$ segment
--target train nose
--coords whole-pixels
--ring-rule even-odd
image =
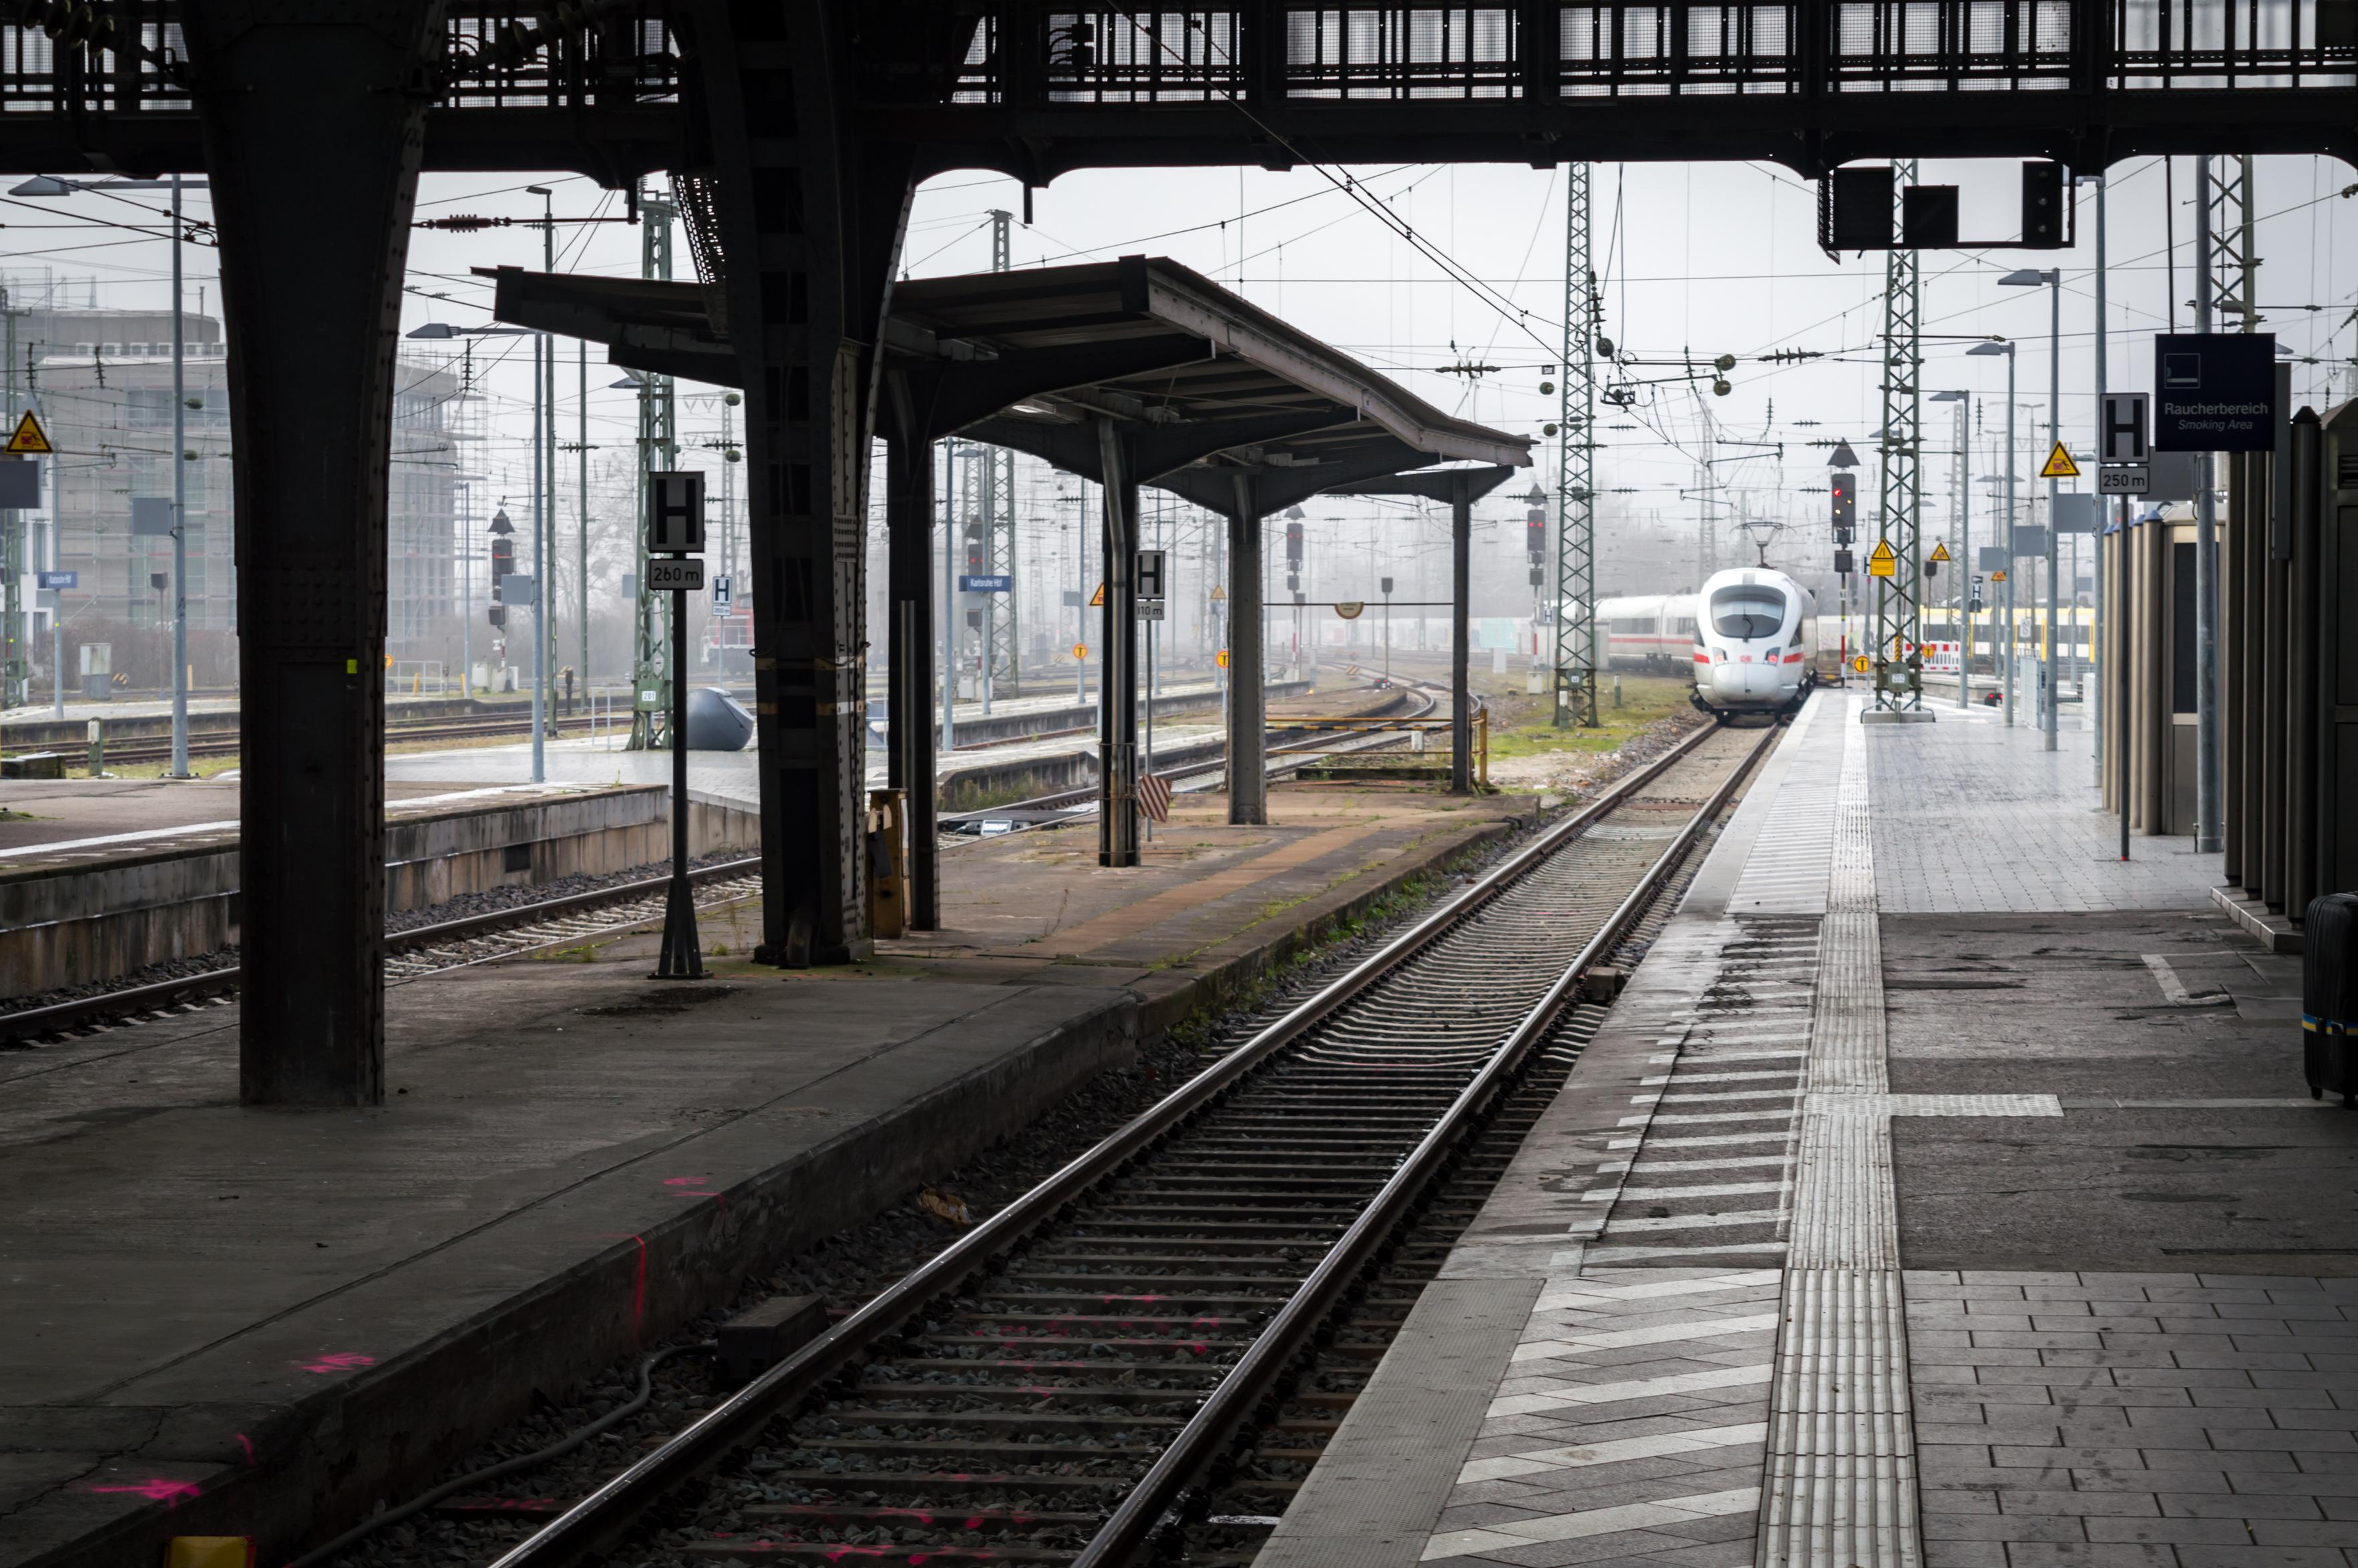
[[[1713,692],[1719,697],[1731,700],[1761,697],[1773,693],[1776,682],[1776,672],[1772,667],[1755,663],[1747,664],[1732,660],[1715,665],[1713,670]]]

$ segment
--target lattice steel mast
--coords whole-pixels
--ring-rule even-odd
[[[1564,301],[1559,415],[1559,474],[1553,608],[1554,725],[1597,725],[1594,589],[1594,444],[1595,340],[1602,319],[1591,245],[1590,166],[1576,162],[1568,167]]]
[[[992,695],[1015,697],[1020,691],[1020,615],[1015,595],[1017,562],[1015,480],[1015,453],[1010,449],[994,446],[982,448],[983,464],[980,506],[986,543],[984,571],[1008,579],[1007,592],[982,594],[989,675],[983,687],[986,705]],[[992,209],[992,271],[1004,272],[1011,267],[1011,212]]]
[[[2257,265],[2253,204],[2253,157],[2218,156],[2208,160],[2209,176],[2201,197],[2209,203],[2212,232],[2216,237],[2211,281],[2214,312],[2240,319],[2239,331],[2255,332],[2260,320],[2257,299]]]
[[[1877,531],[1879,545],[1887,545],[1894,558],[1891,577],[1875,576],[1875,702],[1877,709],[1920,709],[1920,528],[1922,507],[1920,420],[1920,268],[1917,252],[1902,244],[1887,252]],[[1917,165],[1911,160],[1895,164],[1896,185],[1901,192],[1915,183]]]
[[[639,388],[638,484],[633,523],[637,591],[634,602],[633,717],[628,749],[642,750],[657,746],[669,704],[669,681],[681,674],[670,668],[670,619],[676,594],[649,592],[645,587],[649,557],[646,540],[648,474],[676,469],[678,450],[675,391],[671,376],[642,372]],[[644,189],[639,196],[643,233],[642,277],[669,280],[673,272],[672,229],[677,206]]]

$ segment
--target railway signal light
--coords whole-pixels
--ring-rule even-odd
[[[1535,565],[1544,559],[1546,541],[1547,514],[1542,506],[1527,509],[1527,547],[1530,557]],[[1535,575],[1533,582],[1539,581]]]
[[[1290,567],[1298,569],[1303,557],[1303,524],[1299,522],[1288,522],[1286,529],[1286,557]]]
[[[1831,516],[1834,528],[1847,532],[1855,526],[1856,486],[1856,474],[1846,471],[1835,471],[1830,476]]]

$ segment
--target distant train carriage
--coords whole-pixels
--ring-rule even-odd
[[[1606,664],[1613,668],[1667,671],[1686,667],[1692,652],[1694,632],[1694,595],[1615,597],[1596,602],[1597,625],[1606,643]]]

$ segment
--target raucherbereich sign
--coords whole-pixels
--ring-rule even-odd
[[[2157,334],[2151,448],[2158,451],[2255,452],[2274,450],[2280,411],[2276,406],[2275,337],[2266,333]]]

